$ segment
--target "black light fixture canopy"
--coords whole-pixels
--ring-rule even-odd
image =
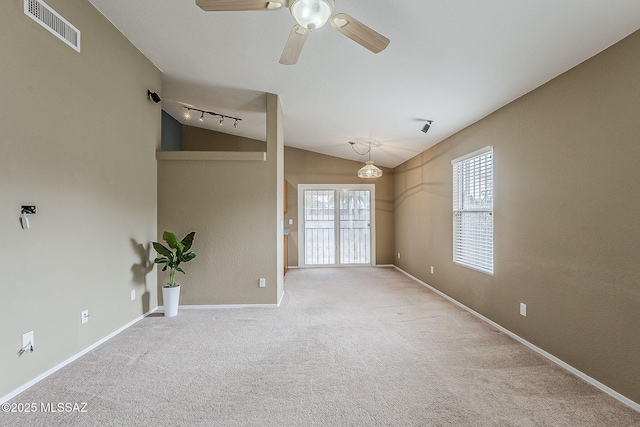
[[[427,120],[426,123],[422,129],[423,134],[424,133],[427,133],[430,127],[433,122],[432,120]]]
[[[161,100],[160,96],[156,93],[149,90],[148,89],[147,97],[148,95],[148,99],[152,100],[154,103],[158,103],[162,101]]]

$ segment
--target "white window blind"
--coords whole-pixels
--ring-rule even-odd
[[[493,255],[493,152],[492,147],[487,147],[452,161],[453,173],[453,262],[487,273],[492,274],[494,270]]]

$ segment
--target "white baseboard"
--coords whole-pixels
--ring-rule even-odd
[[[251,308],[276,308],[280,305],[279,304],[231,304],[209,305],[179,305],[179,310],[185,309],[186,310],[196,310],[219,309],[228,309]],[[164,312],[164,306],[159,306],[159,311]]]
[[[283,290],[282,294],[281,294],[277,304],[277,308],[278,306],[279,308],[283,300],[285,293],[287,292]]]
[[[397,270],[446,299],[497,329],[513,338],[573,374],[618,400],[622,403],[630,407],[635,410],[640,412],[640,404],[619,393],[570,365],[505,328],[482,315],[444,293],[438,290],[394,265]]]
[[[142,315],[105,337],[74,355],[50,369],[35,378],[17,389],[0,398],[0,404],[4,403],[23,392],[29,388],[60,369],[79,358],[120,333],[139,321],[156,311],[159,308],[157,307]]]
[[[377,267],[393,267],[395,268],[396,266],[392,264],[373,264],[371,265],[346,265],[342,266],[330,265],[304,266],[306,267],[294,266],[289,266],[286,268],[291,269],[316,268],[325,268],[344,267],[348,268],[357,267],[370,267],[368,266]]]

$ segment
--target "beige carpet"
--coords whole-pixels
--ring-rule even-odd
[[[83,413],[59,413],[0,414],[0,426],[27,426],[89,425],[94,426],[209,425],[288,426],[640,426],[640,414],[572,375],[391,268],[291,269],[286,277],[286,294],[281,308],[252,308],[197,310],[182,310],[175,319],[153,314],[15,398],[11,402],[87,403]]]

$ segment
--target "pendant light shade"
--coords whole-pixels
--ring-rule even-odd
[[[380,178],[383,174],[382,170],[374,165],[373,161],[371,161],[371,143],[369,142],[367,152],[361,153],[355,148],[356,142],[348,141],[354,151],[359,155],[368,155],[368,160],[363,167],[359,169],[357,174],[359,178]]]
[[[363,178],[377,178],[383,175],[383,171],[374,165],[373,161],[370,160],[366,162],[365,166],[358,170],[358,177]]]

